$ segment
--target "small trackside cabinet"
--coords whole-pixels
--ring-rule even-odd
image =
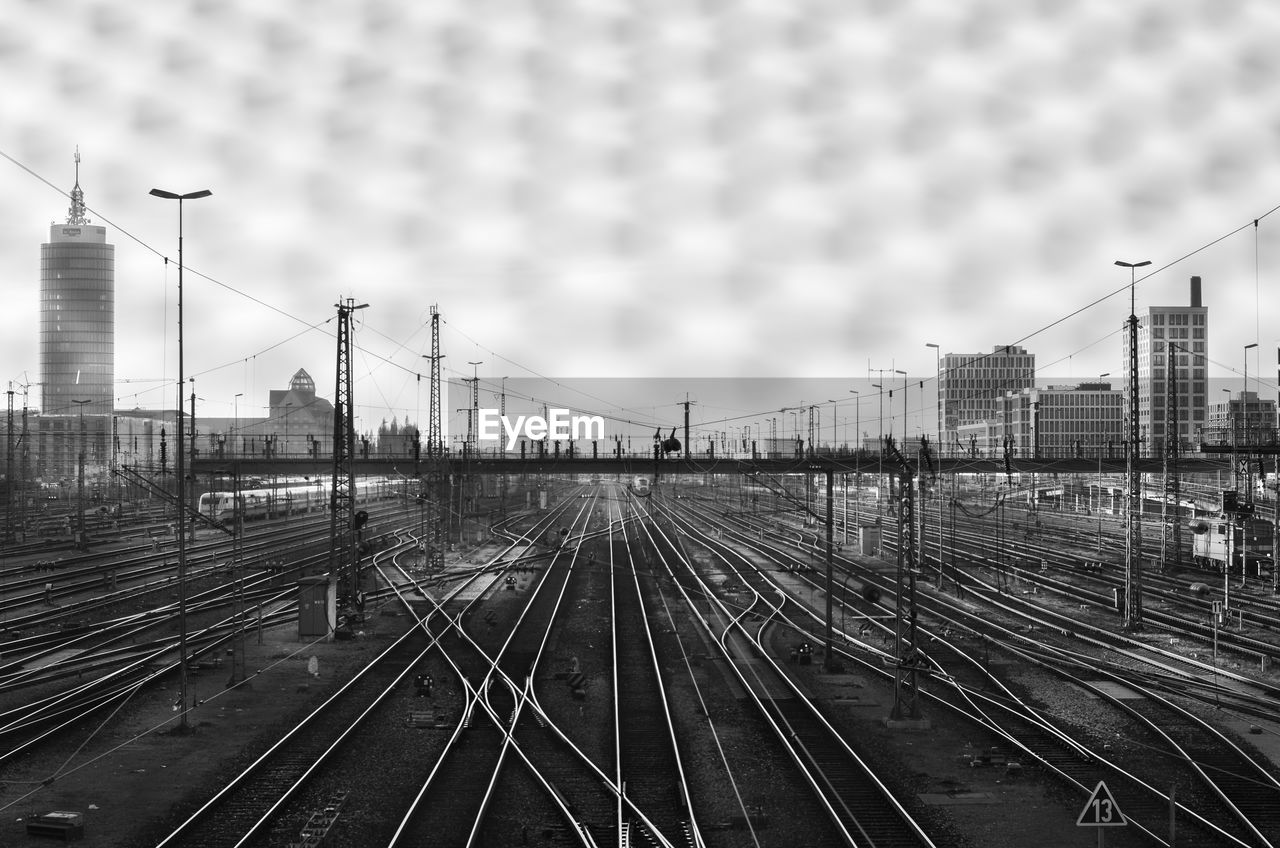
[[[858,533],[859,549],[860,554],[866,556],[874,556],[880,548],[880,538],[881,528],[874,526],[861,526]]]
[[[298,585],[298,602],[299,614],[298,618],[299,638],[305,640],[321,637],[332,638],[334,625],[336,621],[336,585],[330,582],[327,576],[319,575],[300,578]]]

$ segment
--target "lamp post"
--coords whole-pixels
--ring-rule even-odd
[[[177,448],[176,452],[177,496],[178,579],[179,603],[180,730],[185,733],[190,729],[187,715],[188,697],[186,642],[186,549],[184,527],[186,519],[184,436],[182,418],[182,394],[184,382],[183,339],[183,201],[203,198],[211,195],[211,191],[206,189],[180,194],[153,187],[149,194],[164,199],[178,200],[179,213],[178,244],[178,289],[177,312],[178,340],[177,409]]]
[[[1135,459],[1139,448],[1137,325],[1135,293],[1137,268],[1151,265],[1149,260],[1133,263],[1117,260],[1114,265],[1129,268],[1131,272],[1131,313],[1128,320],[1129,373],[1128,377],[1129,397],[1129,449],[1126,453],[1126,478],[1128,490],[1127,509],[1125,597],[1123,623],[1125,629],[1133,632],[1142,631],[1141,566],[1141,493],[1140,478]]]

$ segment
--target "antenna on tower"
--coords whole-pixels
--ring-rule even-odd
[[[90,219],[86,215],[86,209],[82,190],[79,185],[79,167],[81,159],[79,149],[77,144],[74,158],[75,164],[75,184],[71,194],[72,203],[68,211],[67,225],[81,225],[89,223]]]

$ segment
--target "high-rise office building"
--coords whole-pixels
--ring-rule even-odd
[[[1035,385],[1035,355],[1018,346],[998,345],[988,354],[945,354],[939,363],[938,386],[940,426],[945,444],[955,449],[959,427],[999,418],[1001,401],[1006,392],[1020,392]]]
[[[105,227],[90,225],[78,176],[80,157],[76,151],[76,180],[66,224],[51,224],[49,242],[41,246],[39,363],[41,387],[41,411],[43,415],[110,415],[113,410],[114,384],[114,246],[105,241]],[[89,400],[82,410],[74,401]]]
[[[1206,425],[1207,403],[1207,308],[1201,302],[1201,277],[1193,276],[1190,281],[1190,306],[1154,306],[1138,317],[1137,340],[1138,366],[1138,420],[1142,452],[1157,456],[1165,449],[1168,418],[1172,410],[1180,445],[1185,449],[1195,441],[1198,431]],[[1122,335],[1122,370],[1127,411],[1128,407],[1129,334],[1127,328]]]

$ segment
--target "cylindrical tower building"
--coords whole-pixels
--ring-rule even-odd
[[[89,225],[78,177],[79,154],[76,150],[76,180],[66,225],[51,225],[49,242],[41,246],[39,369],[41,384],[41,411],[44,416],[81,414],[73,400],[85,400],[83,414],[109,416],[113,413],[114,381],[114,246],[105,242],[105,227]]]

